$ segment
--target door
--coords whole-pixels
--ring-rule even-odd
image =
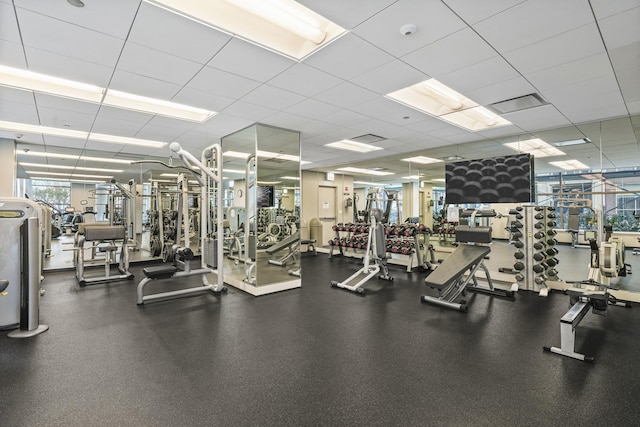
[[[318,217],[322,223],[323,227],[323,240],[327,241],[335,236],[332,227],[336,222],[337,218],[337,206],[336,187],[320,186],[318,190]]]

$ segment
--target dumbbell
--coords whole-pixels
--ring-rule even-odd
[[[401,253],[405,255],[408,255],[410,253],[411,249],[408,247],[404,247],[401,249]]]
[[[552,237],[556,235],[557,233],[557,231],[552,229],[547,231],[547,235],[551,236]]]
[[[556,214],[552,212],[553,213],[548,213],[547,218],[550,219],[554,219],[556,218]]]
[[[540,211],[544,210],[544,207],[542,206],[535,206],[534,209],[536,211]]]
[[[549,259],[545,262],[551,267],[555,267],[559,262],[560,261],[556,258],[554,257]]]
[[[512,233],[512,238],[517,239],[521,238],[522,236],[523,238],[523,233],[519,231],[517,231]]]
[[[415,226],[410,226],[406,228],[405,227],[404,234],[405,236],[410,237],[415,235],[416,231],[417,230]]]
[[[553,256],[559,253],[558,249],[552,247],[546,250],[547,255],[552,256]]]
[[[518,240],[517,239],[514,243],[514,246],[519,249],[523,248],[524,247],[524,243],[522,241]]]
[[[517,259],[521,259],[524,258],[524,253],[521,251],[519,250],[514,253],[514,257]]]
[[[547,206],[546,208],[548,212],[549,211],[551,212],[555,211],[555,207],[551,206]]]
[[[523,224],[519,221],[516,220],[511,222],[511,227],[518,228],[522,228],[523,226]]]
[[[404,233],[405,229],[405,227],[403,226],[397,226],[394,231],[394,234],[397,235],[402,235]]]
[[[518,261],[514,263],[514,269],[518,271],[520,271],[524,269],[525,267],[524,263]]]
[[[547,224],[548,227],[554,227],[558,224],[554,221],[548,221]]]
[[[534,219],[539,220],[543,219],[544,218],[544,214],[540,212],[541,213],[537,213],[534,217]]]
[[[545,236],[544,232],[540,231],[534,234],[534,238],[539,239],[545,238],[543,237]]]
[[[545,227],[544,223],[540,222],[538,222],[533,226],[537,229],[541,229]]]
[[[533,246],[536,250],[540,250],[544,249],[545,245],[546,244],[542,241],[537,241],[539,242],[535,242]]]
[[[539,252],[534,254],[533,255],[534,260],[539,262],[544,260],[546,256],[542,253]]]
[[[552,238],[547,240],[547,245],[551,246],[555,246],[558,242],[555,238]]]
[[[547,271],[547,275],[550,277],[557,277],[558,273],[559,272],[555,269],[551,269]]]
[[[534,272],[539,273],[543,273],[548,267],[548,265],[544,263],[539,263],[541,264],[535,264],[532,268]]]
[[[545,275],[541,275],[536,277],[535,276],[534,282],[538,284],[544,284],[547,278]]]
[[[519,281],[523,281],[525,279],[524,275],[520,274],[516,274],[515,277],[516,280]]]

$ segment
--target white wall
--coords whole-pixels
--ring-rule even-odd
[[[70,206],[74,208],[78,212],[83,212],[85,206],[93,206],[95,212],[97,200],[95,198],[95,193],[96,185],[94,184],[71,183],[70,194]],[[83,200],[86,200],[88,204],[84,205],[80,202]]]

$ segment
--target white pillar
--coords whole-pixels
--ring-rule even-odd
[[[16,196],[15,191],[15,185],[17,173],[17,162],[15,146],[15,141],[8,139],[0,138],[0,161],[2,165],[0,169],[0,196],[8,197],[12,197]]]

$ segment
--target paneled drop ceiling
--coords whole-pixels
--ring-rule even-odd
[[[459,0],[298,0],[302,4],[348,30],[344,36],[299,62],[139,0],[85,0],[82,8],[73,7],[65,0],[0,0],[0,64],[112,89],[213,110],[219,114],[200,124],[8,87],[0,85],[0,120],[168,142],[177,141],[194,154],[221,138],[256,122],[301,131],[303,169],[329,171],[345,166],[382,167],[396,173],[385,181],[404,182],[412,167],[433,178],[442,174],[442,164],[419,166],[397,160],[418,155],[440,158],[456,155],[469,158],[516,154],[501,144],[538,137],[550,143],[587,137],[592,143],[562,148],[568,155],[536,160],[537,172],[559,172],[547,162],[575,158],[595,170],[637,167],[640,163],[640,0],[491,0],[481,1]],[[384,95],[433,77],[484,106],[534,93],[544,101],[540,106],[502,115],[513,124],[474,133],[387,99]],[[168,160],[169,148],[154,149],[0,129],[0,138],[17,141],[20,149],[106,158]],[[371,144],[384,149],[365,154],[327,148],[324,144],[372,133],[385,139]],[[113,167],[110,163],[19,155],[18,161],[74,166]],[[145,175],[153,165],[120,165],[125,171],[116,177],[123,181]],[[400,34],[404,24],[413,24],[418,29],[411,35]],[[18,176],[26,177],[23,167]]]

